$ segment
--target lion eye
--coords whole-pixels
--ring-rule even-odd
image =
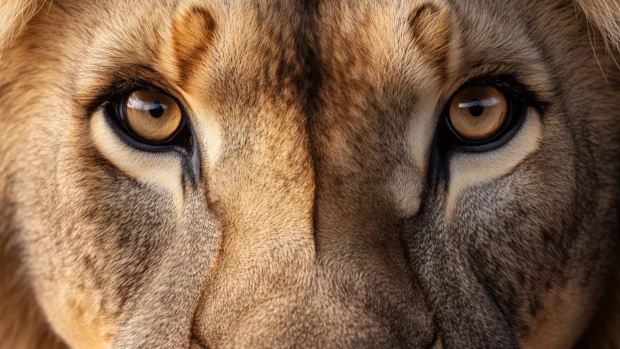
[[[126,126],[134,135],[147,142],[164,142],[174,136],[181,124],[182,120],[182,113],[180,108],[173,98],[165,94],[157,92],[144,90],[131,92],[124,100],[121,107],[122,119]]]
[[[500,133],[506,125],[508,117],[508,103],[505,95],[496,88],[487,86],[476,86],[463,89],[454,96],[449,107],[449,115],[448,120],[453,131],[462,140],[469,143],[478,143],[490,140]]]

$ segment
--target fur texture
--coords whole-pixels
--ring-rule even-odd
[[[19,33],[19,32],[44,4],[45,0],[25,0],[13,1],[8,0],[0,2],[0,50],[11,43],[13,37]]]
[[[575,0],[577,2],[593,25],[600,31],[611,44],[616,46],[616,48],[620,48],[620,3],[612,0]],[[5,1],[0,4],[0,38],[0,47],[1,47],[11,42],[11,38],[19,32],[19,31],[38,10],[40,10],[47,1],[43,0],[17,0],[13,1]]]
[[[620,204],[620,67],[610,64],[601,75],[601,57],[617,57],[620,44],[620,6],[616,0],[486,0],[312,1],[290,0],[216,1],[140,1],[102,0],[0,1],[0,349],[67,348],[287,348],[291,347],[354,348],[620,348],[619,208]],[[459,87],[471,83],[498,84],[518,95],[526,106],[513,138],[495,149],[473,152],[446,145],[442,129],[445,107]],[[188,137],[183,144],[160,151],[144,150],[116,124],[114,103],[133,89],[161,89],[175,98],[184,109]],[[594,40],[593,29],[606,39]]]

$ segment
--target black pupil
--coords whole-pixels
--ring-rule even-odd
[[[468,109],[471,115],[475,117],[477,117],[481,116],[484,112],[484,106],[482,102],[483,101],[476,100],[471,102],[470,101]]]
[[[164,108],[160,102],[155,101],[151,106],[151,107],[149,110],[150,115],[155,118],[157,118],[161,117],[164,113],[165,109]]]

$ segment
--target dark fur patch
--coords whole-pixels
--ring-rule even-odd
[[[449,44],[451,37],[451,29],[450,18],[446,12],[431,4],[424,4],[413,11],[408,18],[411,34],[415,44],[420,50],[424,56],[445,81],[447,72],[447,64]]]
[[[211,46],[216,29],[216,23],[210,13],[203,9],[198,8],[194,8],[184,14],[182,18],[174,22],[173,26],[174,48],[176,57],[178,61],[178,68],[180,73],[179,80],[181,86],[186,79],[194,73],[194,69],[204,60],[204,54],[206,54]]]

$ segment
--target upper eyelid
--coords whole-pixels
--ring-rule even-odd
[[[150,66],[139,64],[130,64],[116,69],[97,74],[100,75],[91,79],[97,82],[90,85],[86,85],[82,90],[86,92],[77,100],[89,116],[107,101],[126,93],[141,89],[149,89],[165,93],[179,101],[181,100],[180,95],[174,87],[167,80],[162,74]]]
[[[179,93],[172,93],[167,89],[163,88],[148,81],[142,80],[129,80],[110,85],[98,98],[92,102],[90,107],[87,110],[88,115],[90,115],[100,108],[105,106],[109,103],[118,103],[119,100],[133,92],[141,90],[153,91],[167,95],[175,101],[180,109],[184,119],[188,118],[190,114],[189,107]]]
[[[486,85],[497,87],[504,91],[508,90],[521,100],[537,110],[542,117],[549,103],[541,98],[541,96],[533,91],[518,80],[514,74],[510,73],[504,74],[483,74],[472,76],[466,79],[460,79],[442,94],[443,96],[438,101],[437,112],[442,113],[445,108],[450,102],[455,94],[466,87]],[[97,109],[110,102],[134,91],[141,90],[150,90],[159,92],[171,96],[180,107],[184,117],[188,117],[189,112],[187,104],[180,93],[176,93],[175,89],[169,89],[145,79],[137,78],[139,79],[116,79],[104,88],[99,91],[97,98],[90,102],[86,108],[87,115],[92,115]],[[497,73],[503,71],[497,67],[488,71]],[[154,72],[150,68],[148,72]]]
[[[515,97],[525,103],[529,106],[534,108],[542,117],[550,103],[545,100],[537,93],[518,79],[515,74],[509,73],[507,74],[488,74],[472,76],[465,80],[460,80],[460,84],[456,88],[452,88],[447,97],[442,99],[444,107],[440,109],[443,113],[444,108],[449,104],[455,94],[465,88],[475,86],[490,86],[498,88],[502,91],[511,93]]]
[[[119,137],[129,144],[139,149],[154,152],[165,152],[170,150],[174,150],[187,156],[188,152],[184,145],[180,145],[175,142],[184,135],[190,137],[194,137],[192,124],[187,115],[182,105],[178,104],[182,115],[182,120],[176,132],[167,141],[158,143],[146,141],[138,136],[130,129],[126,125],[119,114],[119,110],[122,99],[119,98],[110,100],[100,106],[102,112],[108,124],[118,137]],[[177,104],[178,100],[174,99]]]

